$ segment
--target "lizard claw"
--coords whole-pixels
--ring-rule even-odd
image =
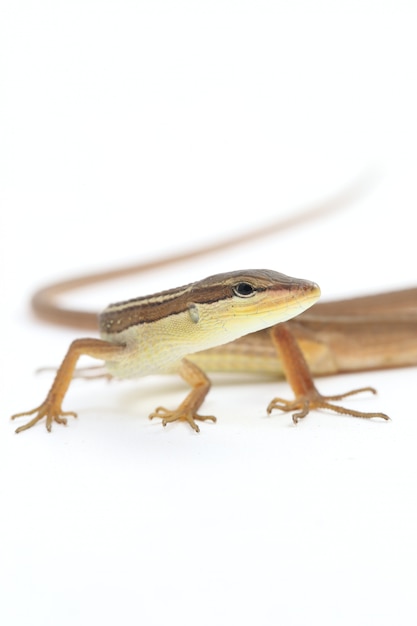
[[[209,420],[216,423],[216,417],[212,416],[202,416],[190,410],[183,410],[179,409],[175,410],[169,410],[161,406],[149,415],[149,419],[158,418],[162,419],[162,424],[164,428],[168,423],[176,421],[184,421],[188,422],[195,432],[200,432],[200,429],[194,420],[203,421]]]
[[[23,412],[12,415],[11,418],[13,420],[20,417],[36,414],[35,417],[25,424],[17,428],[15,432],[18,433],[28,429],[35,425],[39,421],[45,417],[46,419],[46,429],[51,433],[53,421],[59,424],[67,425],[67,421],[66,416],[78,417],[75,412],[66,412],[62,411],[61,406],[55,406],[55,404],[47,398],[41,405],[30,411]]]
[[[340,400],[346,397],[359,393],[368,391],[375,394],[376,390],[371,387],[364,387],[341,394],[332,396],[323,396],[314,388],[308,393],[298,396],[292,401],[276,397],[269,404],[266,411],[269,415],[275,408],[284,412],[297,411],[291,416],[295,425],[299,420],[303,418],[313,409],[326,409],[336,413],[367,419],[374,418],[381,418],[385,420],[390,420],[389,416],[380,412],[364,412],[351,409],[334,404],[329,401],[336,400]]]

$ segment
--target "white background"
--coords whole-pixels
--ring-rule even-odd
[[[68,298],[80,306],[104,307],[109,301],[153,292],[229,269],[266,267],[319,282],[325,299],[416,284],[414,217],[417,205],[416,11],[414,1],[235,1],[2,1],[0,14],[1,372],[0,481],[0,620],[6,625],[163,624],[284,624],[416,624],[417,369],[336,376],[318,381],[322,392],[334,393],[362,385],[376,385],[379,396],[351,398],[351,408],[389,413],[393,421],[383,424],[315,412],[295,428],[287,414],[266,418],[265,407],[274,395],[291,395],[286,383],[217,378],[204,409],[219,416],[217,425],[203,424],[199,436],[182,423],[163,428],[146,417],[156,405],[176,406],[186,391],[182,382],[165,377],[121,383],[75,381],[63,406],[80,414],[65,427],[55,425],[51,435],[41,425],[16,437],[9,415],[38,405],[51,383],[51,374],[33,375],[38,366],[58,364],[75,332],[47,326],[31,317],[27,301],[35,288],[54,279],[192,248],[296,212],[340,190],[368,169],[377,173],[372,189],[341,213],[226,253],[126,281],[122,290],[112,284]]]

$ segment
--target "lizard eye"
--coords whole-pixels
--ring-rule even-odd
[[[253,296],[256,292],[255,288],[249,283],[245,282],[240,282],[233,286],[233,291],[236,296],[240,297],[245,298]]]

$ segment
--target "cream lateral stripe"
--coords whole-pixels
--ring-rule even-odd
[[[134,298],[124,301],[111,304],[107,307],[106,311],[111,312],[121,312],[141,306],[156,305],[171,301],[176,298],[184,295],[189,292],[192,286],[191,284],[178,289],[172,289],[152,295]]]
[[[111,305],[100,316],[100,331],[105,332],[118,333],[132,326],[154,322],[171,317],[186,311],[191,303],[200,304],[209,304],[213,302],[218,302],[230,298],[232,295],[229,285],[221,285],[217,288],[211,287],[189,290],[180,290],[176,296],[172,297],[171,293],[168,298],[161,297],[161,298],[140,299],[134,304],[131,302],[124,306],[122,302],[115,310]]]

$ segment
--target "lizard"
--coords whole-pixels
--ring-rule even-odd
[[[367,387],[332,396],[323,396],[317,389],[313,377],[345,372],[417,364],[417,342],[409,341],[416,333],[417,288],[332,302],[316,303],[321,291],[316,283],[303,279],[293,278],[271,270],[243,270],[223,273],[174,289],[109,305],[101,314],[64,308],[59,302],[59,295],[79,287],[163,266],[235,245],[334,210],[351,201],[358,188],[353,188],[297,216],[231,239],[173,257],[68,280],[42,288],[35,293],[31,303],[38,316],[48,321],[99,331],[102,338],[88,337],[74,340],[67,351],[44,402],[32,410],[14,414],[11,419],[34,415],[30,421],[17,428],[16,433],[28,429],[44,418],[47,430],[51,431],[53,423],[66,424],[68,415],[76,417],[76,412],[62,410],[62,402],[73,377],[79,356],[88,355],[103,361],[108,376],[119,378],[144,376],[157,373],[177,373],[191,386],[191,390],[177,409],[158,407],[149,415],[150,419],[161,418],[163,426],[178,420],[187,422],[197,433],[200,429],[196,421],[217,420],[214,416],[199,415],[199,410],[211,386],[207,371],[257,372],[286,377],[295,394],[293,401],[275,397],[266,408],[269,414],[275,409],[292,412],[295,423],[314,409],[326,409],[354,417],[390,419],[385,413],[357,411],[334,403],[348,396],[364,391],[375,393],[375,388]]]

